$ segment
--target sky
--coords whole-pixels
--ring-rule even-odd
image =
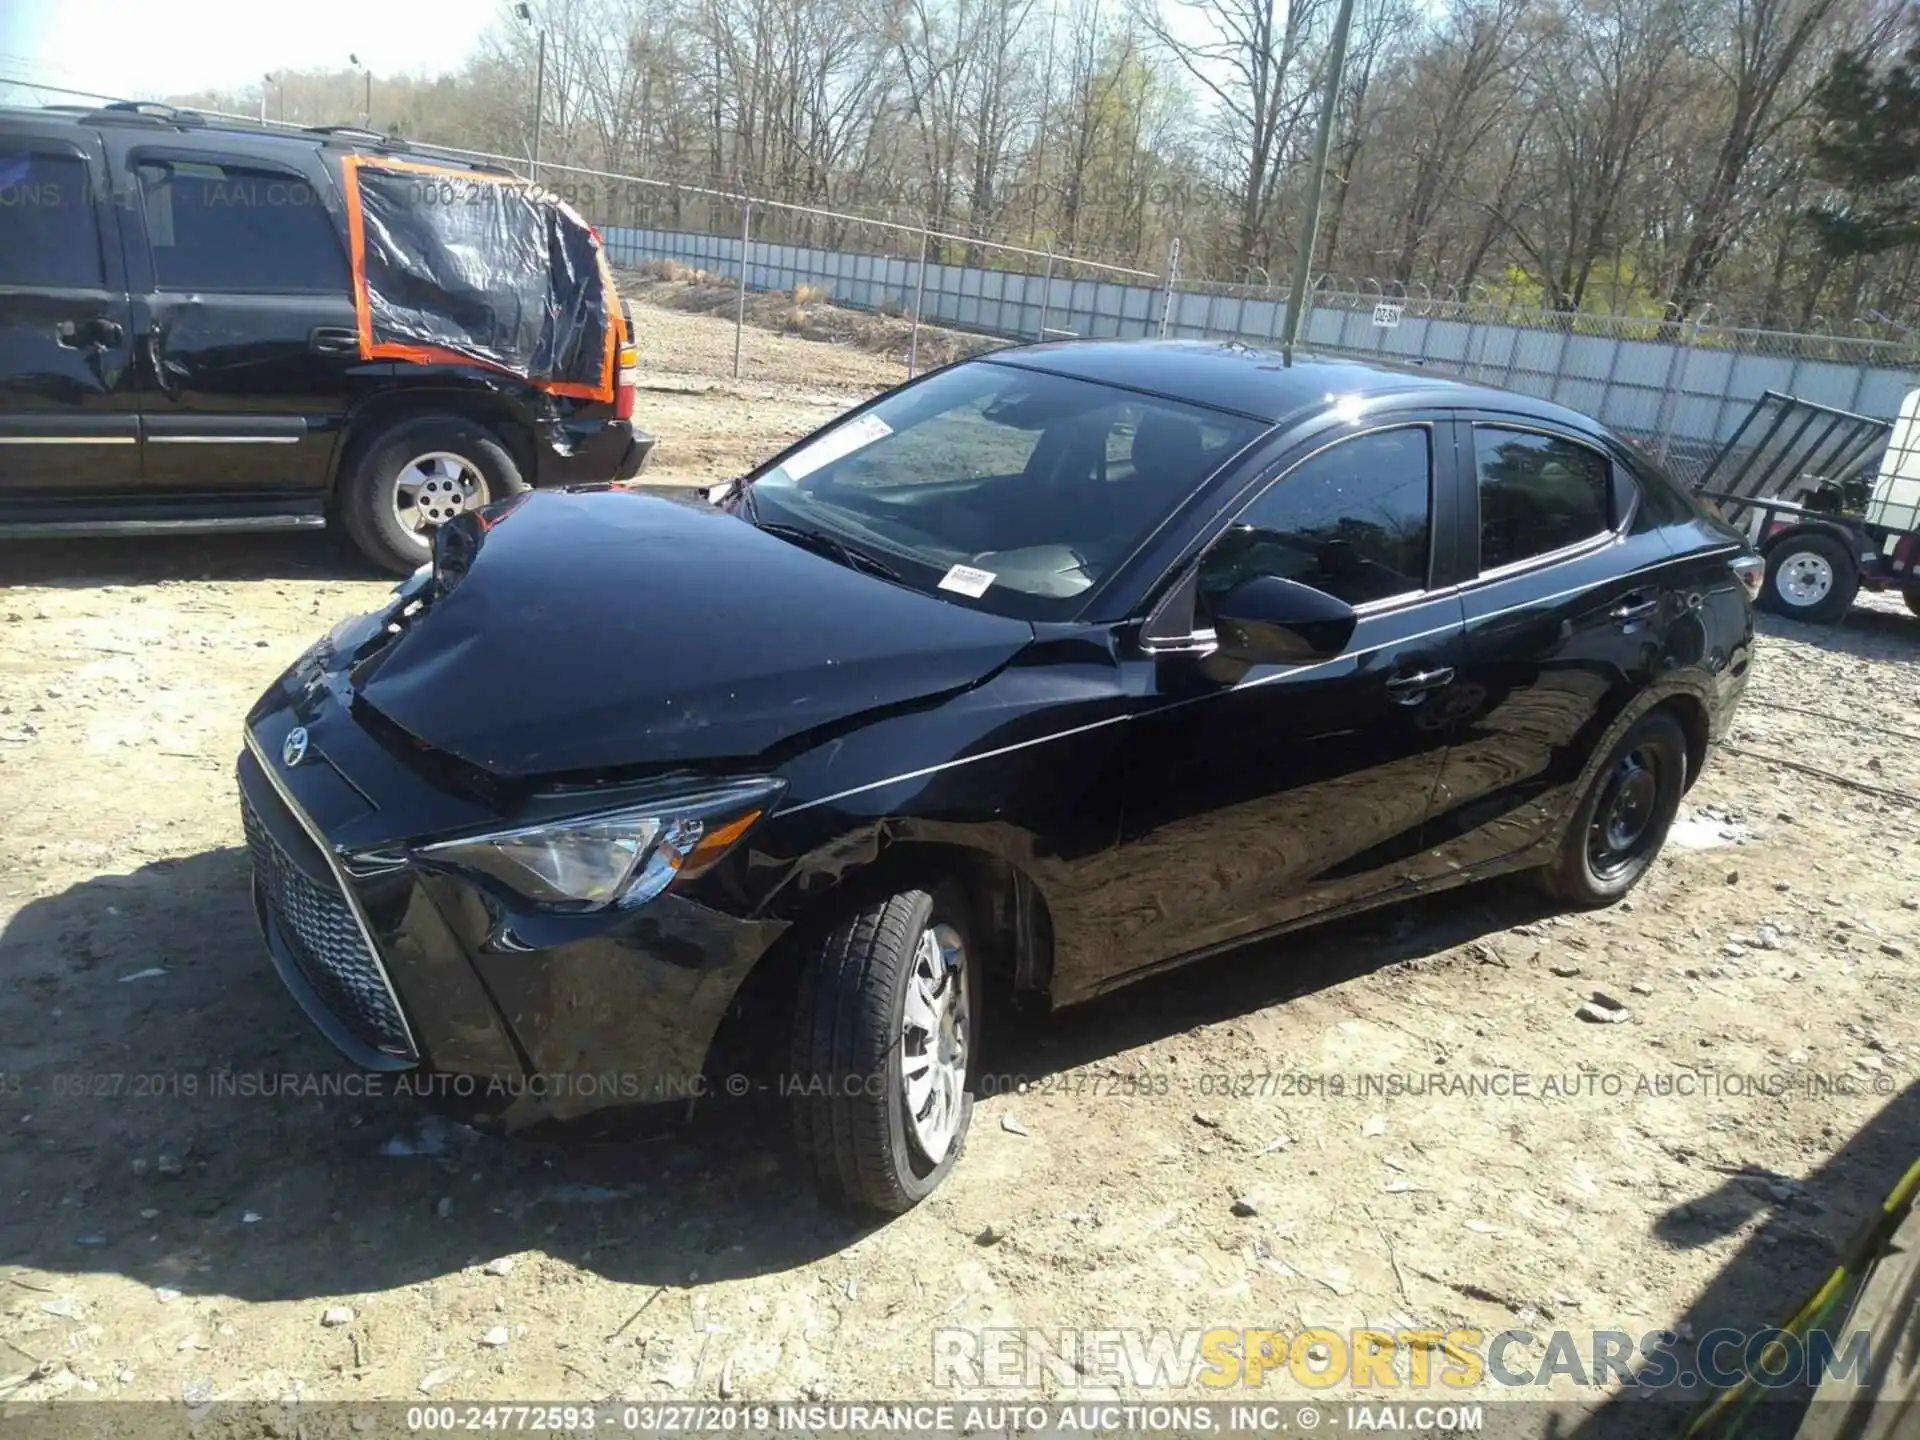
[[[272,0],[0,0],[0,103],[56,103],[73,98],[18,88],[5,81],[34,80],[125,98],[261,85],[263,74],[282,69],[345,69],[352,52],[377,75],[407,72],[430,75],[458,69],[503,8],[496,0],[328,0],[319,4],[278,5]]]

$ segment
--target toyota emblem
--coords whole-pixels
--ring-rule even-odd
[[[302,763],[308,753],[309,735],[305,727],[297,726],[286,735],[281,752],[284,765],[290,769]]]

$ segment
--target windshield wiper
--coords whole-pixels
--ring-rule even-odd
[[[884,579],[898,581],[901,573],[887,563],[828,534],[778,522],[758,522],[756,528],[839,562],[851,569],[860,570]]]

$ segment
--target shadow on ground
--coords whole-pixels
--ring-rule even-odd
[[[1762,612],[1757,618],[1761,634],[1790,640],[1861,659],[1888,660],[1911,660],[1920,654],[1920,617],[1909,613],[1898,596],[1888,595],[1869,598],[1863,596],[1836,625],[1818,625]]]
[[[716,1104],[664,1138],[614,1144],[536,1143],[480,1137],[440,1120],[411,1097],[365,1094],[359,1077],[310,1028],[269,967],[253,926],[245,852],[235,847],[94,878],[24,907],[0,935],[0,1032],[8,1035],[0,1174],[0,1261],[67,1273],[112,1272],[149,1284],[264,1301],[381,1290],[456,1271],[488,1257],[536,1248],[625,1283],[679,1284],[784,1270],[849,1245],[874,1223],[816,1206],[786,1151],[785,1115],[770,1107]],[[1013,1033],[984,1058],[993,1070],[1043,1075],[1430,953],[1543,913],[1532,892],[1497,883],[1222,956]]]
[[[1740,1340],[1784,1323],[1822,1283],[1857,1230],[1870,1219],[1920,1151],[1920,1085],[1911,1085],[1890,1098],[1868,1124],[1846,1139],[1830,1129],[1831,1158],[1804,1175],[1782,1175],[1755,1164],[1731,1169],[1691,1157],[1699,1175],[1697,1189],[1657,1219],[1648,1243],[1675,1250],[1698,1248],[1751,1225],[1743,1244],[1676,1319],[1673,1352],[1683,1374],[1696,1373],[1701,1345],[1720,1332],[1739,1332],[1738,1339],[1718,1352],[1721,1365],[1737,1365]],[[1673,1392],[1627,1392],[1591,1412],[1577,1428],[1549,1428],[1545,1434],[1570,1440],[1622,1440],[1679,1435],[1701,1392],[1681,1401]],[[1764,1393],[1736,1430],[1704,1430],[1700,1440],[1717,1440],[1736,1433],[1744,1440],[1790,1440],[1806,1417],[1811,1385],[1789,1385]],[[1843,1352],[1846,1315],[1844,1303],[1822,1326]],[[1870,1340],[1875,1347],[1892,1337],[1876,1334]],[[1823,1434],[1858,1433],[1845,1428]]]

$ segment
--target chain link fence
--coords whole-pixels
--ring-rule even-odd
[[[723,309],[730,288],[735,326],[732,371],[740,375],[740,334],[748,322],[889,349],[894,335],[848,333],[848,313],[901,327],[909,372],[991,345],[1048,339],[1165,336],[1271,344],[1282,332],[1286,306],[1276,287],[1184,281],[1178,276],[1178,240],[1160,273],[939,230],[908,219],[860,215],[586,167],[547,163],[536,178],[600,227],[615,265],[691,277],[695,308]],[[1715,324],[1711,306],[1687,320],[1553,311],[1442,289],[1321,276],[1301,331],[1303,347],[1324,353],[1418,366],[1539,396],[1587,413],[1649,446],[1686,480],[1697,480],[1758,398],[1770,392],[1888,420],[1920,380],[1920,342],[1816,332],[1804,333]],[[413,150],[485,161],[527,173],[525,158],[458,147],[415,144]],[[648,363],[672,369],[675,356],[649,356]]]

